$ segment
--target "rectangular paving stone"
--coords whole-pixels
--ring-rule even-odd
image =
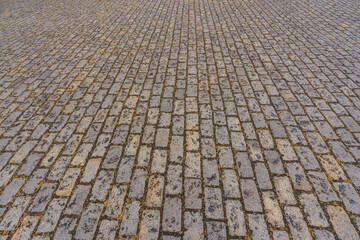
[[[59,220],[61,214],[66,205],[68,199],[64,198],[60,199],[61,198],[57,198],[52,200],[43,217],[38,227],[37,228],[37,232],[43,233],[46,232],[50,232],[54,231],[55,227],[56,227]]]
[[[124,155],[127,156],[132,156],[136,155],[138,147],[139,147],[140,141],[140,135],[130,135],[128,138],[128,142],[126,146],[125,145]]]
[[[184,176],[186,177],[190,177],[197,178],[201,177],[201,167],[200,154],[198,153],[187,152],[186,154],[185,163],[186,168],[185,166]]]
[[[23,240],[31,239],[31,235],[32,235],[35,228],[40,219],[40,217],[38,216],[26,216],[22,221],[21,225],[17,230],[12,237],[14,239],[25,239]]]
[[[276,192],[279,198],[280,203],[285,204],[289,204],[294,205],[297,203],[291,184],[289,180],[286,176],[282,176],[284,177],[274,177],[274,183]]]
[[[181,223],[182,219],[181,212],[182,204],[180,199],[178,198],[165,198],[164,208],[163,212],[162,229],[163,231],[172,232],[180,232],[181,230]]]
[[[207,138],[202,138],[201,141],[201,153],[204,157],[208,158],[212,158],[216,157],[216,152],[215,141],[213,139]],[[192,149],[195,150],[197,149]]]
[[[178,163],[180,163],[183,161],[184,145],[184,137],[182,136],[172,136],[170,144],[170,151],[169,156],[171,161]]]
[[[306,223],[303,219],[303,216],[298,207],[289,206],[285,206],[284,209],[285,214],[285,218],[287,222],[290,229],[290,231],[294,239],[312,239],[312,237],[309,231]]]
[[[192,209],[201,209],[202,207],[202,183],[200,179],[185,179],[184,182],[185,208]]]
[[[40,168],[36,170],[35,170],[29,178],[28,180],[23,188],[23,192],[26,194],[31,194],[35,192],[35,191],[38,187],[41,181],[45,178],[48,171],[48,169],[44,169]]]
[[[249,158],[248,154],[245,152],[239,152],[235,154],[236,167],[237,165],[238,173],[240,177],[252,177],[254,176],[253,171]]]
[[[163,199],[164,190],[163,190],[165,183],[164,177],[160,175],[151,175],[149,178],[148,183],[146,199],[146,205],[149,207],[160,207],[162,203]]]
[[[204,196],[205,210],[205,214],[207,218],[218,219],[222,219],[224,216],[223,210],[222,197],[221,190],[218,188],[210,188],[206,187],[208,188],[204,188]]]
[[[100,224],[99,231],[96,238],[98,240],[110,240],[115,239],[116,231],[117,233],[118,224],[116,220],[109,220],[103,219]]]
[[[295,147],[296,152],[298,155],[301,162],[306,170],[316,170],[320,169],[320,168],[319,164],[311,150],[307,147]]]
[[[260,197],[257,189],[255,181],[251,179],[241,179],[240,182],[241,189],[242,195],[244,202],[244,206],[247,211],[262,212],[263,210],[261,203]]]
[[[204,239],[204,228],[203,217],[201,213],[197,212],[188,212],[188,211],[184,213],[184,227],[186,230],[184,233],[183,238],[188,240],[193,239]]]
[[[64,214],[69,214],[80,215],[81,212],[83,208],[83,206],[86,200],[91,188],[91,186],[87,185],[77,185],[72,195],[71,196],[66,208],[64,212],[66,213]]]
[[[259,214],[248,214],[249,227],[251,231],[251,237],[254,239],[270,239],[265,220],[263,216]]]
[[[274,192],[271,192],[266,191],[262,192],[262,199],[264,206],[265,213],[267,221],[274,227],[278,228],[285,227],[285,225],[281,208],[280,209],[279,203]]]
[[[20,219],[26,210],[30,202],[31,198],[32,197],[30,197],[21,196],[16,198],[10,209],[9,209],[0,223],[0,230],[5,231],[10,231],[15,229]]]
[[[202,173],[204,180],[204,184],[208,186],[218,186],[219,184],[219,171],[216,159],[203,159],[202,162],[202,169],[203,169]]]
[[[168,174],[167,179],[167,183],[165,187],[165,190],[166,194],[172,195],[181,194],[182,190],[183,179],[182,178],[183,175],[182,170],[182,166],[180,165],[169,165],[167,171]]]
[[[186,143],[186,147],[187,151],[194,151],[199,150],[200,144],[199,133],[196,131],[186,131],[186,140],[185,138]]]
[[[166,169],[167,155],[167,151],[165,150],[155,149],[153,155],[152,159],[153,158],[151,166],[151,172],[154,173],[164,173]]]
[[[129,198],[135,198],[140,199],[144,195],[145,187],[145,183],[147,175],[147,171],[144,169],[138,169],[140,168],[136,169],[135,168],[131,183],[130,188],[128,195]]]
[[[159,210],[154,210],[148,209],[150,210],[144,210],[143,214],[142,215],[142,220],[140,224],[139,239],[145,239],[154,240],[158,239],[159,234],[160,222],[160,217],[161,215]]]
[[[126,183],[130,182],[131,174],[131,170],[133,166],[135,159],[135,158],[131,156],[129,157],[124,157],[121,159],[117,174],[116,181],[118,183]]]
[[[240,201],[236,200],[226,200],[225,203],[226,214],[227,220],[227,226],[230,236],[240,237],[242,236],[246,236],[247,234],[246,224],[244,215]]]
[[[294,187],[296,190],[307,191],[311,191],[312,189],[309,182],[306,177],[305,173],[301,165],[297,163],[289,163],[286,165],[288,171]]]
[[[122,153],[122,147],[120,146],[111,146],[109,150],[106,155],[106,157],[103,162],[102,165],[103,168],[108,169],[115,169],[120,161]]]
[[[5,188],[0,196],[0,205],[6,205],[12,201],[17,194],[20,189],[25,182],[25,179],[23,178],[14,178]]]
[[[140,202],[138,201],[134,201],[126,205],[125,210],[122,221],[120,226],[119,233],[120,236],[126,235],[127,236],[131,236],[136,235],[139,219]]]
[[[347,210],[348,211],[354,214],[359,214],[360,210],[360,198],[354,187],[349,183],[334,183],[334,186],[343,202]]]
[[[121,215],[123,207],[125,201],[125,197],[127,192],[127,187],[125,186],[118,186],[120,187],[113,186],[109,198],[106,208],[105,213],[105,215],[110,217],[117,218]]]
[[[228,169],[224,169],[223,171],[222,169],[222,180],[224,191],[224,197],[231,198],[240,198],[241,194],[240,193],[240,189],[237,177],[235,170]]]
[[[276,140],[277,147],[279,151],[282,156],[282,159],[286,161],[297,161],[298,159],[298,158],[293,148],[290,143],[287,139],[276,139],[275,142]]]
[[[88,160],[85,168],[82,172],[82,176],[80,180],[83,183],[89,183],[95,179],[97,173],[99,168],[100,168],[101,160],[103,159],[99,158],[93,158]]]
[[[282,174],[285,172],[283,166],[282,162],[278,153],[275,151],[269,150],[271,151],[264,151],[264,153],[265,159],[271,173],[274,174]]]
[[[233,154],[231,148],[227,147],[223,147],[218,150],[219,160],[219,162],[221,166],[221,167],[226,168],[232,168],[234,165],[234,161]]]
[[[36,196],[31,205],[29,209],[30,212],[40,212],[44,211],[52,195],[56,188],[57,184],[55,183],[44,183],[41,187],[39,191],[37,192]]]
[[[260,189],[272,189],[272,183],[271,183],[269,174],[267,169],[264,163],[256,163],[255,166],[256,179]]]
[[[246,146],[245,142],[244,137],[240,132],[231,132],[230,134],[232,146],[234,150],[239,151],[246,151]]]
[[[320,227],[327,227],[330,225],[329,224],[323,211],[323,210],[315,196],[312,194],[307,194],[303,193],[305,194],[301,194],[299,198],[300,202],[303,207],[304,211],[307,215],[307,219],[309,223],[309,225]]]
[[[170,129],[163,128],[159,128],[157,131],[155,141],[155,146],[160,147],[166,147],[168,146],[169,136]]]
[[[89,239],[93,238],[97,228],[97,224],[99,220],[101,212],[102,212],[103,208],[103,204],[93,203],[89,203],[82,214],[77,227],[75,234],[75,239]]]
[[[207,234],[207,238],[210,239],[216,239],[223,240],[227,239],[227,237],[226,226],[224,222],[212,221],[207,221],[206,224]]]
[[[344,171],[343,170],[340,165],[333,156],[329,155],[324,155],[318,157],[320,163],[325,170],[327,174],[332,180],[337,181],[343,181],[347,180],[347,178]]]
[[[335,201],[339,201],[339,199],[336,194],[334,190],[332,188],[324,173],[316,172],[309,172],[308,175],[314,187],[320,201],[328,202]]]
[[[250,156],[252,161],[264,161],[262,154],[260,145],[258,141],[247,141],[247,143],[249,147]]]
[[[90,200],[93,201],[105,201],[107,198],[108,193],[108,189],[109,189],[114,177],[114,172],[112,171],[101,170],[99,173],[93,186],[91,195]]]
[[[343,239],[358,239],[359,235],[356,231],[356,230],[350,221],[349,217],[342,207],[338,206],[328,205],[326,208],[326,210],[329,215],[330,221],[333,225],[334,226],[334,230],[338,238]]]

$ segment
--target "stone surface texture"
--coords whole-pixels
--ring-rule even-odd
[[[69,0],[0,0],[0,239],[190,239],[360,239],[360,4],[356,0]]]

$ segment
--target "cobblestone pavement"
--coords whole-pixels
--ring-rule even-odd
[[[360,3],[355,0],[123,0],[0,0],[0,239],[158,239],[281,239],[360,239]]]

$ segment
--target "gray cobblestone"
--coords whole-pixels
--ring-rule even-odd
[[[201,213],[197,212],[185,212],[184,217],[184,226],[186,229],[184,233],[183,239],[188,239],[186,240],[195,239],[200,239],[198,240],[204,239],[204,230],[203,217]]]
[[[25,182],[25,179],[23,178],[15,178],[9,183],[0,196],[0,205],[6,205],[10,202],[11,202],[18,192],[22,186]]]
[[[312,172],[308,175],[314,186],[315,190],[316,191],[320,201],[327,201],[325,202],[334,201],[339,201],[339,200],[335,192],[332,188],[328,180],[327,179],[325,174],[316,172]]]
[[[184,180],[185,202],[185,208],[194,209],[201,209],[202,207],[202,191],[201,184],[202,186],[201,180],[197,179],[186,179]]]
[[[67,200],[68,199],[63,198],[61,199],[54,199],[50,202],[49,206],[42,219],[38,227],[37,228],[37,232],[53,232],[59,220],[62,211],[65,207]]]
[[[18,224],[18,222],[25,211],[27,206],[29,205],[31,198],[29,197],[22,196],[16,198],[11,208],[9,209],[0,223],[0,230],[5,231],[14,230],[15,228]]]
[[[219,219],[223,218],[224,215],[223,210],[222,199],[221,192],[219,188],[206,188],[204,189],[205,205],[205,213],[208,218]]]
[[[96,239],[108,240],[112,240],[115,239],[117,228],[118,223],[114,220],[107,220],[105,219],[101,221],[99,229],[99,232]]]
[[[90,186],[84,185],[78,185],[73,193],[65,210],[65,213],[68,214],[80,215],[81,211],[82,213],[83,205],[90,191]]]
[[[156,210],[145,210],[143,214],[142,219],[140,226],[139,239],[145,239],[154,240],[158,239],[159,234],[160,222],[160,211]]]
[[[229,230],[229,234],[232,236],[236,236],[238,237],[247,235],[247,233],[244,214],[242,211],[242,206],[240,202],[241,201],[233,200],[228,200],[225,202],[226,212],[227,222],[227,226]]]
[[[82,215],[78,224],[77,229],[75,235],[75,239],[89,239],[93,237],[95,233],[100,216],[101,212],[102,212],[103,206],[102,204],[90,203],[89,203]]]
[[[226,226],[224,222],[222,222],[208,221],[207,223],[206,221],[207,234],[207,238],[210,239],[214,239],[223,240],[227,239]]]
[[[93,186],[90,200],[95,201],[105,201],[107,198],[108,190],[112,182],[112,180],[114,176],[114,172],[110,171],[100,171],[98,176]]]
[[[48,202],[56,188],[56,184],[54,183],[46,183],[41,186],[41,187],[30,207],[30,211],[33,212],[43,212],[48,204]]]
[[[181,230],[181,223],[182,219],[181,212],[181,208],[182,208],[180,199],[178,198],[167,198],[165,199],[162,224],[162,230],[168,232],[180,232]]]
[[[140,205],[138,201],[134,201],[130,203],[125,207],[125,211],[124,213],[122,222],[120,226],[119,233],[120,236],[125,235],[130,235],[128,236],[136,235],[139,219],[139,215]]]
[[[266,224],[265,220],[263,216],[259,214],[248,214],[249,223],[249,227],[251,231],[251,235],[252,239],[270,239],[269,233],[268,233]]]
[[[329,225],[324,213],[319,203],[316,198],[313,194],[301,194],[300,197],[300,202],[303,207],[305,213],[309,222],[309,225],[321,227],[328,227]]]
[[[299,209],[300,208],[287,206],[285,207],[284,208],[285,216],[286,220],[289,225],[290,231],[294,239],[312,239],[312,237],[309,231],[308,230],[306,222],[303,219],[303,217]]]
[[[153,175],[149,177],[148,188],[146,199],[146,202],[147,206],[152,207],[160,207],[163,200],[163,195],[164,181],[164,177],[159,175]]]
[[[360,212],[360,198],[358,194],[352,185],[348,183],[334,183],[334,186],[343,202],[345,206],[348,211],[355,214],[359,214]]]

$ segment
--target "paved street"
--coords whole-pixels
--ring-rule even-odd
[[[59,240],[76,239],[158,239],[167,240],[228,239],[283,240],[287,239],[360,240],[360,2],[356,0],[62,0],[0,0],[0,240],[11,239]]]

